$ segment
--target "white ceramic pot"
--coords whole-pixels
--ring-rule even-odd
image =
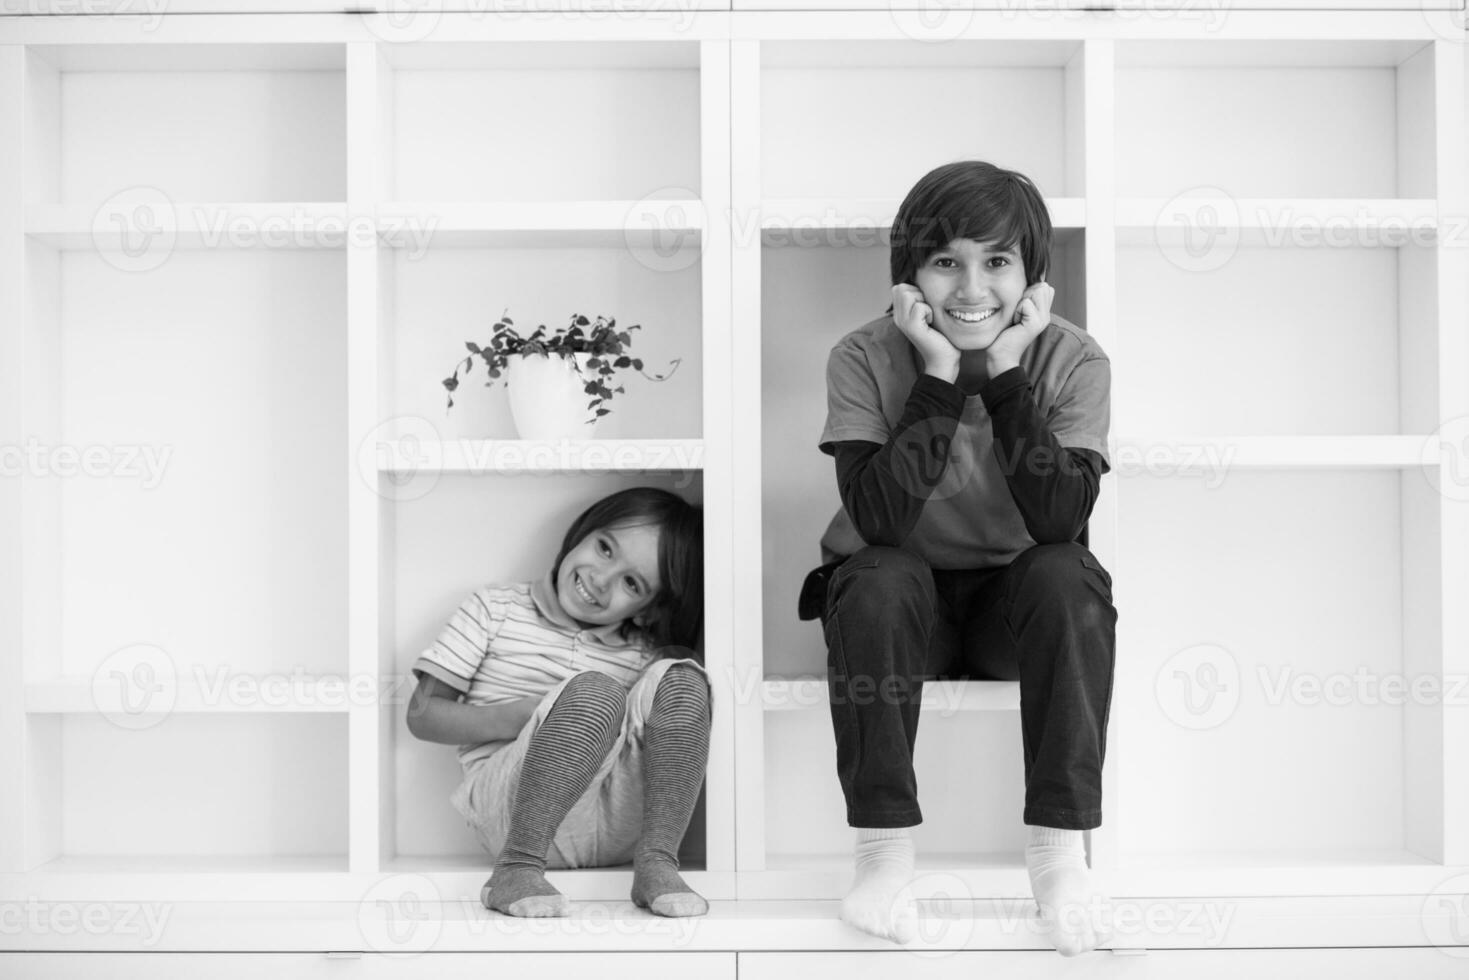
[[[587,424],[593,413],[587,406],[592,397],[585,392],[585,385],[594,375],[585,365],[593,355],[589,353],[577,353],[569,357],[538,354],[515,357],[508,362],[505,379],[510,408],[517,432],[522,439],[556,441],[566,439],[587,439],[593,436],[597,423]]]

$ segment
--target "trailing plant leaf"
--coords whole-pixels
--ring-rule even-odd
[[[631,332],[642,328],[640,324],[633,324],[621,331],[616,330],[616,318],[598,315],[595,321],[582,314],[570,314],[568,326],[549,333],[542,323],[527,337],[521,337],[507,311],[495,323],[487,345],[466,341],[466,347],[470,354],[452,376],[442,382],[448,394],[447,407],[453,408],[452,394],[459,385],[459,374],[471,372],[476,356],[486,364],[489,387],[498,382],[509,384],[505,373],[512,357],[536,355],[566,357],[575,354],[592,354],[578,370],[585,380],[584,392],[592,397],[588,404],[589,423],[611,412],[604,405],[618,394],[626,394],[623,386],[612,387],[617,371],[630,367],[652,380],[660,381],[669,376],[655,376],[643,371],[643,361],[630,355]],[[675,370],[681,361],[676,359],[670,363]]]

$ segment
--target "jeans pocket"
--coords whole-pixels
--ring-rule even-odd
[[[1105,584],[1108,601],[1112,601],[1112,591],[1113,581],[1111,576],[1094,556],[1089,553],[1082,556],[1080,560],[1083,566],[1099,574]]]

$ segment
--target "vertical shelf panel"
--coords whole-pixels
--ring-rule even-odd
[[[1469,213],[1469,71],[1466,67],[1466,38],[1440,41],[1434,45],[1435,89],[1436,176],[1441,216],[1453,239],[1442,235],[1437,247],[1437,319],[1441,333],[1438,350],[1441,431],[1452,451],[1440,454],[1440,545],[1442,552],[1441,606],[1443,611],[1442,670],[1445,678],[1469,678],[1469,610],[1462,598],[1469,593],[1469,380]],[[1444,766],[1435,776],[1445,786],[1443,860],[1448,865],[1469,866],[1469,782],[1461,777],[1469,766],[1469,713],[1462,697],[1442,707]]]
[[[1067,69],[1068,105],[1080,106],[1081,153],[1075,154],[1084,170],[1082,181],[1086,206],[1085,290],[1086,328],[1108,355],[1113,371],[1113,392],[1117,389],[1119,360],[1116,301],[1116,244],[1114,220],[1115,184],[1115,43],[1109,39],[1090,38]],[[1126,739],[1123,712],[1111,711],[1109,718],[1103,779],[1102,825],[1089,832],[1090,863],[1097,870],[1115,866],[1119,820],[1125,811],[1121,801],[1118,758]],[[1118,544],[1116,476],[1110,474],[1103,479],[1088,525],[1088,547],[1118,583],[1125,581]],[[1114,603],[1120,606],[1115,658],[1120,662],[1127,656],[1130,620],[1114,592]],[[1111,431],[1118,429],[1115,413],[1111,420]]]
[[[733,447],[734,419],[738,417],[733,401],[734,376],[728,367],[735,344],[732,326],[732,140],[732,68],[729,42],[707,39],[700,43],[700,121],[702,170],[699,184],[705,215],[701,260],[702,280],[703,366],[702,431],[704,440],[705,660],[716,705],[706,780],[705,835],[706,869],[715,872],[736,871],[736,777],[740,686],[731,682],[739,676],[735,655],[734,546],[736,531],[733,478],[736,468]]]
[[[765,870],[765,722],[759,693],[764,674],[764,616],[762,594],[764,576],[751,573],[763,567],[763,536],[751,532],[762,527],[762,294],[760,223],[761,179],[761,44],[751,39],[730,42],[731,213],[742,231],[731,252],[733,343],[729,353],[730,377],[738,380],[729,393],[733,414],[742,423],[730,432],[731,456],[740,463],[731,474],[732,524],[741,531],[732,542],[732,565],[747,572],[733,579],[735,723],[739,736],[736,752],[737,869],[745,873]]]
[[[355,873],[378,872],[383,856],[381,802],[385,800],[380,728],[399,688],[381,674],[379,656],[380,551],[378,477],[375,451],[370,448],[378,425],[379,289],[379,245],[375,236],[364,242],[354,237],[347,245],[347,332],[344,364],[346,373],[346,465],[341,478],[346,481],[347,587],[347,672],[354,691],[367,679],[388,703],[352,701],[348,716],[348,868]],[[384,98],[379,49],[375,43],[357,42],[347,45],[346,142],[348,220],[354,223],[370,219],[380,191],[378,172],[379,112]]]

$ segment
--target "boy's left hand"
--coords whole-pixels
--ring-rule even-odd
[[[1018,365],[1022,354],[1050,322],[1054,288],[1043,280],[1027,286],[1017,307],[1015,321],[998,335],[995,341],[986,349],[989,371],[991,377]]]

